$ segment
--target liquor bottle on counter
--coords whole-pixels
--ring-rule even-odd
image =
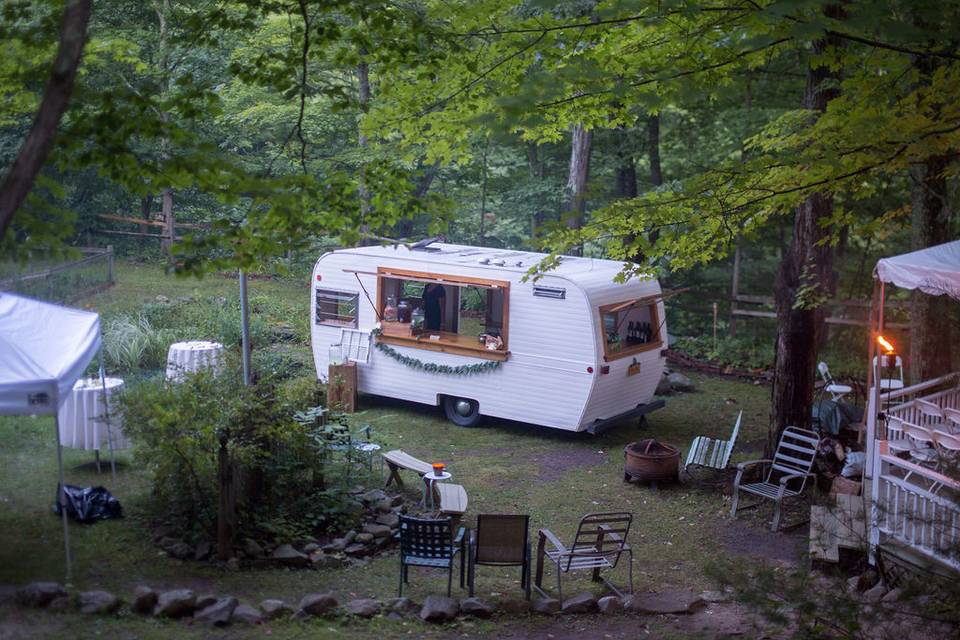
[[[629,345],[635,344],[636,340],[636,331],[634,322],[630,321],[628,324],[626,335],[626,344]]]

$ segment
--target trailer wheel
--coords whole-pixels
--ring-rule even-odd
[[[443,403],[445,414],[448,420],[459,426],[466,427],[472,427],[477,425],[480,421],[479,403],[477,401],[465,398],[446,396]]]

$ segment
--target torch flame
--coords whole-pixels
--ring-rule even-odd
[[[892,355],[896,352],[893,344],[886,339],[882,335],[878,335],[877,340],[878,344],[885,350],[885,355]]]

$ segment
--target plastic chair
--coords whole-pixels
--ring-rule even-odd
[[[529,515],[478,514],[476,530],[471,531],[468,558],[468,575],[467,580],[470,598],[474,596],[476,566],[521,566],[521,586],[525,591],[526,600],[530,599],[531,582],[530,578],[531,560],[531,545],[529,537]]]
[[[950,408],[945,407],[943,409],[945,420],[945,425],[952,434],[960,433],[960,409]]]
[[[934,403],[918,397],[915,401],[915,405],[920,412],[924,416],[923,425],[933,425],[940,426],[944,421],[944,413],[943,409]]]
[[[845,395],[852,393],[853,387],[837,383],[830,373],[826,362],[821,361],[818,365],[818,370],[825,383],[824,391],[831,394],[831,400],[837,402]]]
[[[955,472],[960,469],[960,436],[942,431],[938,430],[934,430],[932,434],[937,448],[938,456],[938,470],[942,472]]]
[[[881,391],[887,391],[898,390],[904,388],[903,362],[900,356],[893,356],[895,363],[893,367],[884,367],[887,369],[897,369],[898,377],[891,378],[884,376],[882,370],[880,377],[880,387]],[[877,362],[877,357],[873,357],[873,366],[876,370]],[[884,356],[885,359],[891,356]]]
[[[461,526],[454,538],[451,518],[433,519],[420,519],[407,516],[400,516],[399,534],[400,546],[400,577],[398,597],[402,597],[403,584],[408,582],[408,566],[417,566],[444,569],[448,570],[447,597],[451,595],[453,568],[456,555],[460,553],[460,587],[464,588],[464,564],[465,556],[464,549],[465,529]]]
[[[915,446],[909,450],[909,454],[912,459],[919,464],[926,466],[935,466],[937,463],[937,454],[936,443],[932,431],[925,427],[907,422],[903,422],[904,433],[909,440],[913,442]]]

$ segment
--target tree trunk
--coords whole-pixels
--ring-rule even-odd
[[[148,194],[140,199],[140,203],[141,217],[144,221],[144,223],[150,221],[152,210],[153,194]],[[145,234],[149,233],[149,227],[145,224],[141,224],[139,227],[140,233]],[[146,237],[140,237],[139,242],[142,249],[148,240]]]
[[[357,66],[358,88],[358,100],[361,116],[368,110],[370,99],[369,65],[365,59],[367,52],[365,48],[360,47],[360,61]],[[358,191],[360,199],[361,217],[362,225],[361,230],[369,233],[369,217],[371,210],[371,199],[367,183],[365,158],[361,158],[361,163],[358,176]],[[360,131],[358,142],[363,154],[369,145],[367,137]],[[360,241],[362,245],[372,244],[373,240],[364,235]]]
[[[424,167],[421,159],[419,167],[421,172],[415,183],[411,196],[415,199],[421,199],[426,196],[439,172],[440,164],[440,160],[436,161],[430,166]],[[414,220],[411,218],[403,218],[396,223],[395,229],[396,237],[403,239],[410,239],[414,231]]]
[[[217,521],[217,557],[223,561],[228,560],[232,555],[235,530],[235,499],[233,477],[233,470],[228,447],[228,438],[225,434],[219,437],[218,464],[218,498]]]
[[[626,138],[626,131],[624,127],[617,127],[618,142],[616,152],[617,164],[614,189],[615,197],[619,199],[629,199],[636,198],[638,194],[636,170],[636,163]]]
[[[92,0],[70,0],[66,4],[60,25],[58,50],[34,121],[16,157],[0,184],[0,241],[4,237],[16,212],[27,197],[52,148],[56,129],[67,106],[74,87],[77,70],[81,60],[92,9]]]
[[[488,138],[482,157],[482,176],[481,195],[480,210],[478,246],[484,246],[487,198],[488,188],[488,162],[489,140]]]
[[[157,15],[159,24],[159,38],[161,82],[162,91],[165,95],[169,91],[170,71],[167,18],[171,11],[170,0],[163,0],[162,3],[155,3],[155,11]],[[161,196],[161,211],[164,224],[163,233],[161,240],[161,248],[168,256],[176,239],[175,228],[175,216],[173,208],[173,191],[170,187],[163,189]],[[163,138],[161,142],[161,157],[165,162],[169,157],[169,139]],[[160,119],[166,124],[169,120],[169,113],[163,112]]]
[[[951,345],[951,302],[947,296],[933,296],[915,290],[912,295],[910,331],[909,371],[910,383],[914,384],[949,373],[951,369],[951,350],[943,345]],[[912,185],[911,248],[917,250],[950,241],[950,212],[947,195],[947,184],[944,173],[950,161],[945,156],[933,156],[911,170]]]
[[[832,215],[832,198],[814,192],[795,210],[792,242],[783,255],[775,285],[775,302],[778,324],[777,329],[775,367],[772,391],[772,407],[771,426],[768,436],[768,455],[775,448],[782,432],[788,426],[810,428],[818,345],[825,326],[825,309],[820,305],[800,304],[798,297],[802,290],[815,289],[817,297],[831,297],[835,289],[835,277],[832,267],[832,248],[821,241],[827,233],[821,223]],[[809,66],[803,100],[804,108],[823,113],[829,101],[838,95],[834,86],[822,86],[837,77],[825,66]],[[829,45],[836,46],[835,42],[820,39],[814,43],[812,56],[821,56]]]
[[[542,180],[545,175],[545,169],[543,160],[539,156],[538,146],[533,143],[527,143],[527,152],[528,166],[531,179],[536,180]],[[537,201],[534,211],[531,217],[531,237],[536,237],[539,230],[546,220],[546,214],[541,201]]]
[[[564,219],[568,228],[575,229],[582,228],[585,209],[586,186],[589,176],[589,168],[592,143],[592,132],[578,124],[572,129],[571,150],[568,179],[566,187],[567,202],[564,207]],[[581,255],[583,247],[581,243],[571,251],[576,255]]]
[[[647,126],[648,140],[648,154],[650,169],[650,182],[652,186],[657,187],[663,185],[663,176],[661,167],[660,150],[660,114],[653,114],[648,120]]]

